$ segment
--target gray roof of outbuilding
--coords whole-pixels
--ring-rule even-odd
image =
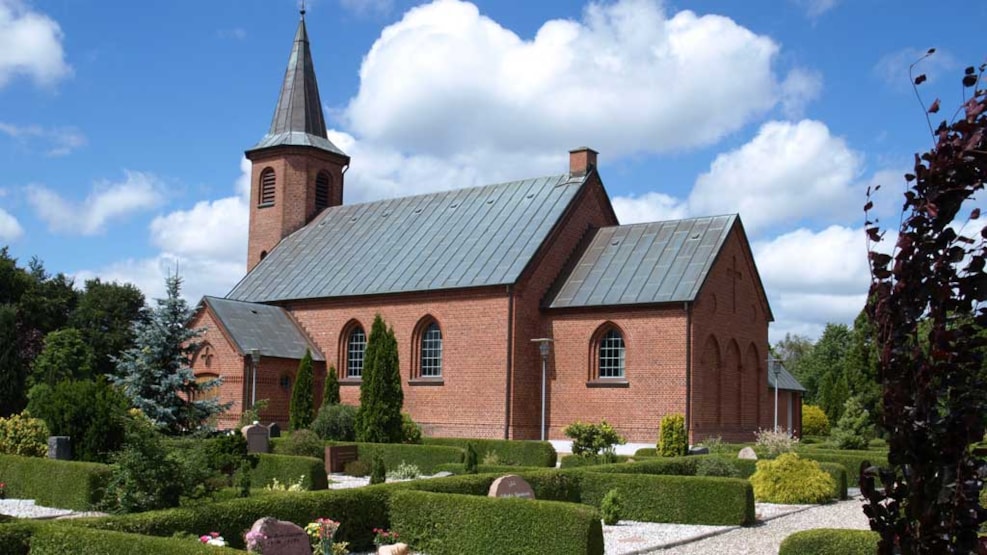
[[[289,58],[279,98],[269,131],[261,140],[247,152],[277,146],[310,146],[345,156],[343,152],[327,138],[327,132],[304,19],[302,18],[298,26]]]
[[[586,178],[567,174],[367,203],[328,208],[309,224],[283,240],[226,296],[231,299],[256,302],[380,294],[510,284],[515,282],[576,195]]]
[[[597,230],[575,264],[545,304],[552,308],[679,302],[694,300],[736,220],[736,215],[720,216],[606,227]]]
[[[780,361],[769,359],[768,380],[768,388],[772,390],[775,386],[775,370],[778,370],[778,390],[789,390],[805,392],[806,390],[797,380],[792,374],[787,371]]]
[[[324,357],[315,345],[310,342],[283,308],[277,306],[237,301],[207,296],[203,299],[219,320],[219,324],[224,328],[241,353],[248,355],[252,349],[258,349],[262,356],[295,359],[303,358],[306,348],[311,351],[313,360],[324,361]]]

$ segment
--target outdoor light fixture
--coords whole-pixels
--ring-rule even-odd
[[[256,347],[249,350],[252,363],[252,375],[251,398],[251,408],[254,407],[256,400],[256,395],[257,373],[259,367],[260,357],[260,351]]]
[[[546,389],[547,361],[551,348],[551,344],[554,340],[550,338],[536,338],[531,341],[539,344],[539,350],[542,361],[541,407],[541,440],[546,441]]]
[[[780,359],[773,359],[769,358],[768,361],[769,367],[774,376],[774,431],[778,432],[778,391],[780,371],[781,371]]]

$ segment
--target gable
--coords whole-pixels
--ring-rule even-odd
[[[256,302],[366,295],[510,284],[515,282],[585,182],[585,178],[563,175],[330,208],[305,227],[284,239],[227,295],[227,299]]]
[[[243,355],[248,355],[252,349],[257,349],[262,356],[300,360],[304,355],[306,349],[310,350],[314,361],[323,361],[324,357],[316,345],[309,340],[283,308],[276,306],[235,301],[206,296],[202,301],[215,317],[216,323],[221,326],[238,351]]]

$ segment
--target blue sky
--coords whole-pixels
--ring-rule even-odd
[[[309,0],[306,19],[331,139],[352,157],[344,199],[346,203],[564,172],[569,148],[586,145],[600,151],[600,171],[622,223],[740,212],[777,320],[770,329],[772,342],[791,332],[816,337],[826,322],[850,322],[862,306],[868,283],[861,210],[867,185],[884,184],[877,206],[885,221],[896,222],[902,179],[914,153],[932,145],[923,113],[908,82],[908,65],[933,46],[938,52],[918,67],[931,78],[919,89],[926,103],[941,95],[944,109],[959,104],[962,68],[985,62],[981,24],[987,17],[987,2],[948,1],[948,9],[931,9],[928,3],[895,0],[611,1],[483,1]],[[51,272],[137,283],[150,297],[161,295],[165,273],[179,265],[190,301],[204,294],[223,295],[243,276],[247,221],[243,151],[262,137],[270,122],[298,18],[295,0],[231,0],[147,2],[96,0],[0,0],[0,227],[0,239],[22,263],[37,255]]]

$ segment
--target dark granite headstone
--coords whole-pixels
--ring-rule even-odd
[[[496,479],[491,485],[488,491],[488,497],[516,497],[534,499],[535,495],[530,485],[518,475],[506,475]]]
[[[704,455],[709,454],[709,448],[704,446],[702,447],[693,447],[689,448],[688,455]]]
[[[259,551],[265,555],[312,555],[312,549],[309,538],[303,528],[291,522],[278,520],[271,517],[265,517],[255,521],[250,531],[262,533],[262,538],[257,541]]]
[[[72,460],[72,455],[71,444],[70,437],[66,436],[50,436],[48,439],[48,458],[59,460]]]
[[[269,432],[269,438],[279,438],[281,435],[281,429],[277,422],[273,422],[268,426]]]
[[[267,427],[255,423],[250,425],[243,427],[241,431],[246,439],[248,453],[267,453],[269,450],[269,431]]]

